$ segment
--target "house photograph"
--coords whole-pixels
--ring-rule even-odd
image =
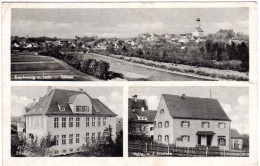
[[[160,155],[183,156],[214,156],[248,156],[249,142],[249,130],[248,113],[249,109],[248,96],[248,87],[131,87],[129,93],[128,113],[129,147],[129,156],[135,156]]]
[[[38,157],[45,156],[64,156],[69,157],[86,156],[84,157],[93,156],[99,157],[118,156],[122,156],[123,135],[122,126],[123,121],[117,119],[122,119],[123,112],[122,107],[122,89],[118,87],[101,87],[97,88],[93,87],[54,87],[50,86],[46,87],[22,87],[12,87],[12,139],[12,156]]]

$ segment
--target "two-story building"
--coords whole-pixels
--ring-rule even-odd
[[[128,101],[128,114],[129,124],[133,125],[132,128],[134,125],[134,133],[137,135],[144,135],[153,139],[154,124],[153,123],[156,113],[156,111],[152,111],[148,109],[148,105],[146,100],[144,99],[138,99],[136,94],[133,98],[129,98]]]
[[[49,133],[56,138],[55,146],[50,148],[51,155],[56,155],[72,153],[80,151],[82,146],[92,142],[97,141],[107,134],[109,125],[112,129],[112,137],[115,141],[116,133],[116,114],[110,110],[107,106],[97,99],[90,96],[85,92],[82,89],[78,91],[59,89],[53,89],[48,86],[47,94],[38,101],[26,114],[26,134],[27,140],[38,138],[38,141]]]
[[[219,102],[215,99],[208,98],[188,97],[184,94],[182,96],[163,94],[161,97],[157,112],[155,117],[154,124],[154,141],[159,143],[168,144],[175,144],[176,146],[185,147],[208,146],[217,146],[223,149],[229,149],[230,135],[230,125],[231,121],[224,111]]]

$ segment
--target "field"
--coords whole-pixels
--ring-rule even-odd
[[[75,69],[62,61],[59,60],[51,57],[43,56],[32,53],[22,54],[16,53],[18,54],[12,54],[11,57],[11,80],[43,80],[56,81],[60,80],[67,81],[83,81],[98,80],[98,79],[89,75],[80,72]]]

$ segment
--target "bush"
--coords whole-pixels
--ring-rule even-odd
[[[97,76],[97,77],[105,80],[106,79],[107,79],[108,72],[110,65],[109,67],[109,63],[106,62],[101,60],[101,61],[98,62],[95,68],[95,76]]]

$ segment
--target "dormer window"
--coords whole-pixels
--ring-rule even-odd
[[[60,110],[61,111],[65,111],[65,107],[61,107]]]
[[[164,109],[161,109],[160,112],[160,114],[164,114]]]
[[[82,106],[77,106],[76,108],[76,112],[82,112]]]

